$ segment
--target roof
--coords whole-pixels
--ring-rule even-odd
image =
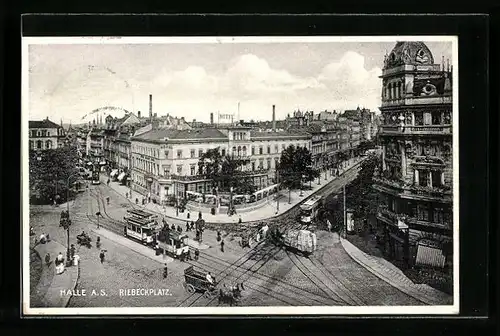
[[[397,42],[395,46],[388,56],[385,60],[384,68],[388,68],[397,66],[405,64],[410,65],[430,65],[434,64],[434,60],[433,56],[431,52],[424,42],[418,41],[405,41],[403,42]]]
[[[305,131],[306,130],[292,129],[294,130],[284,131],[280,131],[276,132],[270,131],[251,131],[251,138],[271,138],[290,137],[294,137],[307,136],[310,134]]]
[[[166,128],[162,128],[160,129],[152,130],[141,134],[132,138],[139,140],[148,140],[152,141],[159,140],[164,140],[166,137],[169,140],[183,140],[200,139],[207,140],[205,139],[216,140],[227,140],[227,136],[223,134],[220,130],[213,128],[201,128],[197,129],[181,130]]]
[[[29,128],[61,128],[61,126],[47,119],[39,121],[29,121]]]

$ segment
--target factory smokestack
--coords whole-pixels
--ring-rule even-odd
[[[212,111],[210,114],[210,124],[213,125],[214,123],[214,115]]]
[[[141,118],[141,113],[139,110],[137,113],[138,118]]]
[[[150,94],[149,97],[149,114],[150,120],[151,122],[153,117],[152,106],[152,94]]]
[[[272,105],[272,130],[275,131],[276,131],[276,124],[275,109],[275,105]]]

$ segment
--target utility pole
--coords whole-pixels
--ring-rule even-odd
[[[279,172],[280,171],[276,170],[277,178],[277,182],[276,180],[277,184],[277,209],[276,214],[280,213],[279,212],[279,199],[280,193],[279,176]]]

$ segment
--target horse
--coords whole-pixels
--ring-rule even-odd
[[[244,289],[243,283],[240,283],[230,288],[227,288],[224,283],[224,289],[222,288],[219,289],[219,293],[218,302],[219,304],[223,303],[227,303],[232,307],[233,305],[237,305],[240,300],[242,295],[241,293]]]

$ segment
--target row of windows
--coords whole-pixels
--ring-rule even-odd
[[[35,142],[31,140],[29,142],[29,148],[32,149],[52,149],[53,147],[53,142],[50,140],[45,141],[45,144],[43,141],[39,140]]]
[[[138,153],[144,155],[146,155],[152,157],[158,158],[160,157],[160,153],[159,149],[148,147],[143,146],[139,145],[132,145],[132,150],[134,153]]]
[[[43,137],[50,136],[51,134],[51,132],[47,130],[31,130],[30,133],[31,137]],[[56,133],[56,135],[63,135],[63,132],[59,130]]]
[[[444,224],[442,223],[451,222],[452,218],[451,212],[446,208],[438,205],[425,202],[421,202],[417,203],[409,201],[398,200],[391,196],[388,196],[384,202],[387,206],[390,211],[397,213],[407,214],[408,215],[422,221],[426,221]]]

